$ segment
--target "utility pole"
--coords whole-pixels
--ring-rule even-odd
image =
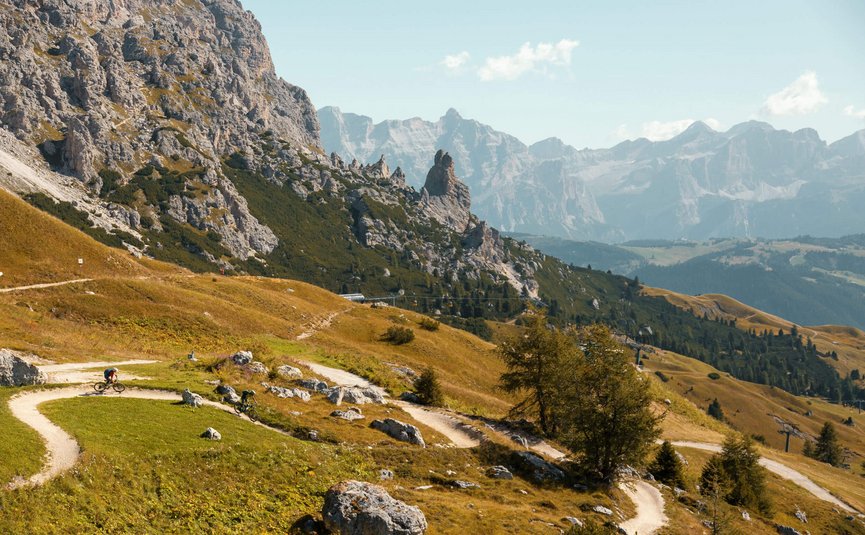
[[[789,452],[790,440],[791,435],[794,431],[791,426],[787,424],[783,424],[781,429],[778,432],[786,435],[785,444],[785,453]]]

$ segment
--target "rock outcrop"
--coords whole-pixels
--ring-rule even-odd
[[[375,420],[371,423],[370,427],[381,431],[397,440],[425,447],[425,442],[420,431],[416,426],[390,418],[382,420]]]
[[[377,390],[373,388],[349,387],[336,386],[324,392],[326,394],[329,401],[337,405],[343,403],[360,404],[375,403],[380,404],[384,403],[384,399],[381,393]]]
[[[222,439],[221,433],[212,427],[208,427],[201,435],[201,437],[209,440],[218,441]]]
[[[461,233],[467,229],[471,215],[470,211],[471,201],[468,187],[455,176],[454,162],[451,156],[442,150],[438,150],[435,155],[433,167],[428,172],[425,183],[421,191],[421,203],[429,215],[444,226]]]
[[[192,392],[188,389],[185,389],[182,393],[182,403],[190,406],[196,408],[202,406],[204,402],[203,398],[198,394]]]
[[[427,522],[423,513],[418,507],[408,505],[391,497],[383,487],[363,482],[350,480],[338,483],[329,489],[325,495],[324,505],[322,509],[322,514],[326,528],[332,532],[343,535],[421,535],[427,530]]]
[[[26,361],[19,352],[6,349],[0,349],[0,386],[22,386],[42,384],[46,383],[46,376],[34,365]]]

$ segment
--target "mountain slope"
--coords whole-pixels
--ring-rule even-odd
[[[369,118],[326,107],[318,111],[322,122],[322,144],[329,150],[339,150],[365,163],[382,155],[406,169],[410,182],[417,179],[417,151],[439,145],[454,153],[477,203],[478,214],[505,231],[605,241],[647,238],[778,237],[806,234],[835,237],[860,231],[865,221],[857,207],[865,198],[862,131],[828,146],[811,128],[790,133],[753,120],[719,133],[699,121],[671,140],[654,142],[643,139],[623,142],[609,149],[577,150],[552,137],[528,147],[513,137],[472,120],[464,119],[453,109],[435,123],[416,119],[375,123]]]

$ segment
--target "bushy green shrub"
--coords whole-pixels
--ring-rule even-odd
[[[440,326],[439,322],[427,317],[423,317],[419,323],[420,327],[428,331],[437,331]]]
[[[444,396],[436,372],[431,368],[427,368],[414,382],[414,389],[421,403],[426,405],[439,406],[444,406]]]
[[[411,342],[415,337],[414,331],[412,329],[404,327],[393,326],[388,329],[381,339],[395,345],[402,345]]]

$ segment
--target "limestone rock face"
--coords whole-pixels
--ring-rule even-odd
[[[20,356],[20,353],[6,349],[0,349],[0,386],[21,386],[43,384],[46,382],[46,375],[35,366],[29,363]]]
[[[434,164],[427,175],[425,184],[421,192],[421,201],[430,216],[444,225],[458,232],[466,231],[471,215],[470,211],[471,201],[468,187],[456,177],[454,169],[454,162],[450,155],[439,149],[435,156]]]
[[[408,505],[391,497],[383,487],[363,482],[350,480],[337,483],[326,492],[322,514],[326,528],[334,533],[342,535],[420,535],[426,532],[427,523],[423,512],[417,507]]]
[[[10,115],[5,121],[19,138],[59,141],[63,149],[63,166],[80,177],[94,178],[95,160],[125,161],[138,153],[156,153],[152,136],[171,119],[183,124],[184,136],[208,157],[247,148],[254,132],[269,130],[280,137],[307,146],[319,146],[319,127],[316,112],[304,90],[277,78],[259,22],[235,0],[206,0],[199,2],[176,2],[169,0],[93,0],[85,2],[12,0],[0,9],[0,58],[5,66],[0,75],[0,109]]]

